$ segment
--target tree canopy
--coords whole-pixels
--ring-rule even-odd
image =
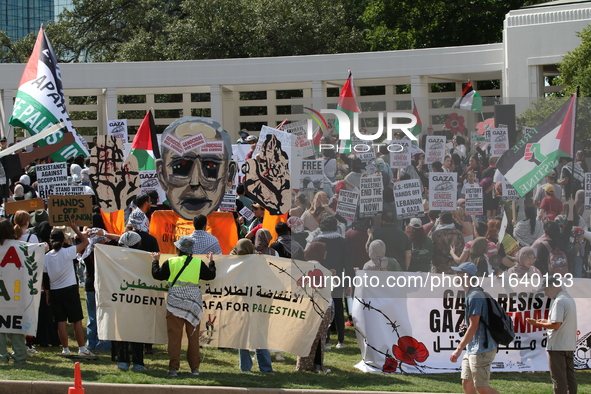
[[[59,60],[65,62],[96,62],[203,59],[301,55],[405,49],[491,43],[501,41],[504,16],[508,11],[544,0],[460,0],[453,2],[433,0],[288,0],[74,0],[74,9],[63,13],[57,22],[48,24],[46,30]],[[12,44],[4,33],[0,33],[0,62],[26,62],[34,42],[34,33]]]

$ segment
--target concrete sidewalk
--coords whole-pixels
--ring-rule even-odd
[[[365,391],[318,390],[288,389],[241,388],[227,387],[197,386],[175,385],[149,385],[127,384],[118,384],[84,383],[85,394],[350,394],[354,393],[359,394],[396,394],[401,392]],[[0,394],[67,394],[69,387],[73,387],[73,383],[64,382],[24,381],[18,381],[0,380]],[[426,393],[415,393],[418,394],[428,394]]]

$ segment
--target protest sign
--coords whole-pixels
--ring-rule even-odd
[[[45,209],[43,198],[34,198],[36,199],[31,199],[19,201],[5,203],[5,211],[8,215],[16,213],[18,210],[22,210],[30,212],[40,209]]]
[[[56,186],[68,186],[67,171],[67,163],[63,162],[58,163],[44,164],[38,164],[36,167],[36,171],[39,196],[46,201],[49,195],[54,194],[52,189]]]
[[[472,150],[475,150],[477,144],[479,145],[478,146],[484,150],[485,148],[486,150],[486,137],[476,131],[472,132],[471,131],[471,136],[470,141]]]
[[[79,195],[84,194],[85,190],[85,186],[55,186],[53,190],[53,195]]]
[[[460,327],[464,322],[466,292],[452,275],[438,274],[367,271],[357,271],[357,276],[367,275],[366,283],[389,283],[396,283],[396,286],[366,286],[356,287],[352,313],[356,317],[355,328],[363,360],[355,366],[364,372],[445,373],[461,371],[461,363],[451,363],[450,356],[462,339],[459,334]],[[500,345],[491,368],[491,372],[526,371],[548,371],[547,349],[547,330],[526,323],[527,318],[542,319],[547,318],[551,301],[537,288],[548,278],[544,276],[533,276],[527,284],[514,276],[504,275],[500,278],[487,277],[479,283],[491,296],[497,300],[513,320],[516,337],[509,345]],[[576,369],[589,369],[587,340],[591,337],[591,314],[587,313],[591,305],[591,287],[588,279],[572,279],[564,282],[565,287],[577,304],[577,338],[574,363]]]
[[[412,156],[411,153],[411,147],[410,149],[411,142],[406,140],[399,140],[394,144],[390,145],[394,151],[389,153],[390,159],[390,168],[404,168],[408,167],[411,163]]]
[[[427,136],[426,141],[425,164],[431,164],[435,162],[439,162],[443,163],[445,155],[446,141],[446,136]]]
[[[117,139],[121,140],[125,143],[129,142],[128,141],[128,134],[127,119],[120,119],[116,120],[109,120],[107,123],[107,133]]]
[[[92,217],[93,212],[92,207],[92,197],[89,195],[65,196],[49,195],[48,206],[49,221],[51,226],[64,225],[68,225],[68,221],[72,219],[76,220],[79,226],[93,226]]]
[[[381,174],[376,176],[369,176],[361,177],[360,183],[359,212],[359,217],[367,217],[374,216],[382,212],[383,206],[383,182]]]
[[[465,207],[465,213],[468,215],[483,215],[483,192],[482,187],[478,186],[470,187],[464,189],[466,202]]]
[[[324,180],[324,160],[321,159],[317,160],[301,160],[300,179],[300,191],[318,191],[323,188]]]
[[[486,130],[486,138],[490,144],[490,153],[491,157],[499,157],[503,155],[503,153],[509,149],[508,128],[490,128]]]
[[[233,185],[230,191],[224,194],[222,201],[219,208],[219,211],[224,212],[234,212],[236,208],[236,185]]]
[[[591,209],[591,173],[585,173],[585,208],[583,209],[587,210]]]
[[[9,333],[36,336],[38,313],[44,262],[45,250],[45,244],[34,244],[13,240],[5,240],[0,247],[0,256],[2,256],[0,263],[0,333]]]
[[[311,142],[307,137],[307,120],[301,120],[303,121],[293,122],[285,125],[280,129],[295,136],[293,148],[300,149],[301,157],[305,158],[314,156],[315,154],[314,147]]]
[[[318,264],[263,255],[248,255],[244,256],[216,256],[216,277],[213,281],[200,282],[203,310],[199,334],[201,344],[218,347],[239,348],[269,348],[304,356],[309,353],[314,337],[310,332],[316,332],[327,309],[330,292],[324,281],[311,282],[302,278],[330,275],[328,270]],[[98,334],[100,339],[131,341],[150,343],[166,343],[166,301],[167,291],[166,282],[153,280],[151,273],[151,255],[147,252],[98,244],[95,250]],[[205,256],[193,256],[200,259]]]
[[[521,198],[511,183],[509,183],[503,176],[502,185],[502,201],[506,201],[517,200]]]
[[[376,157],[375,149],[364,141],[359,144],[355,145],[355,149],[363,150],[362,152],[356,151],[356,157],[360,159],[362,162],[367,163],[373,161]],[[360,147],[364,146],[364,148]]]
[[[457,173],[437,173],[431,172],[429,175],[429,210],[456,210],[457,192]]]
[[[239,212],[240,215],[243,216],[246,221],[250,222],[254,217],[254,213],[252,210],[245,206]]]
[[[338,214],[350,223],[353,223],[355,220],[356,212],[359,200],[359,193],[345,190],[341,190],[338,195],[337,205],[336,209],[336,213]]]
[[[424,208],[422,198],[421,184],[419,180],[415,179],[411,179],[409,180],[399,181],[394,183],[393,188],[396,211],[398,219],[403,219],[415,217],[420,217],[424,216]]]

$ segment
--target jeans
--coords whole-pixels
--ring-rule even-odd
[[[257,361],[261,372],[272,372],[271,356],[269,350],[265,349],[256,349],[255,352]],[[250,372],[252,368],[252,361],[249,350],[245,349],[239,349],[239,367],[242,372]]]
[[[344,342],[345,326],[343,298],[333,298],[334,305],[335,309],[334,310],[335,312],[334,319],[332,323],[336,328],[338,340],[339,344]],[[330,330],[328,330],[327,337],[327,344],[330,339]]]
[[[87,316],[88,316],[87,327],[87,343],[86,345],[89,350],[110,351],[110,341],[101,341],[98,339],[98,335],[96,315],[96,307],[95,292],[88,292],[87,290],[86,294]]]
[[[26,344],[25,335],[19,334],[12,334],[0,333],[0,364],[4,363],[8,363],[11,357],[14,358],[16,364],[22,364],[26,362],[27,358],[27,349]],[[7,348],[7,342],[10,337],[13,352],[12,354],[8,353]]]

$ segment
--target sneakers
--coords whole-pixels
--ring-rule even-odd
[[[32,347],[27,347],[27,354],[36,354],[40,353],[33,347],[35,346],[30,346]]]
[[[134,364],[133,369],[134,371],[139,372],[143,372],[148,370],[144,365]]]
[[[118,362],[117,365],[118,369],[122,371],[128,371],[130,364],[128,363],[122,362]]]
[[[197,376],[199,376],[199,369],[197,368],[191,370],[192,375]]]
[[[96,355],[94,354],[86,348],[84,347],[79,349],[78,354],[82,356],[93,357]]]
[[[342,349],[346,347],[346,346],[343,342],[339,342],[336,346],[336,349]]]
[[[348,320],[345,324],[345,326],[354,327],[354,325],[352,321]]]
[[[285,358],[280,354],[282,353],[277,352],[275,356],[275,361],[285,361]]]
[[[170,377],[176,377],[178,376],[177,371],[177,370],[172,369],[168,371],[167,376]]]
[[[63,348],[61,354],[62,355],[64,356],[71,355],[71,353],[69,349],[70,348]]]
[[[332,348],[331,344],[327,342],[325,345],[325,350],[331,350]]]

